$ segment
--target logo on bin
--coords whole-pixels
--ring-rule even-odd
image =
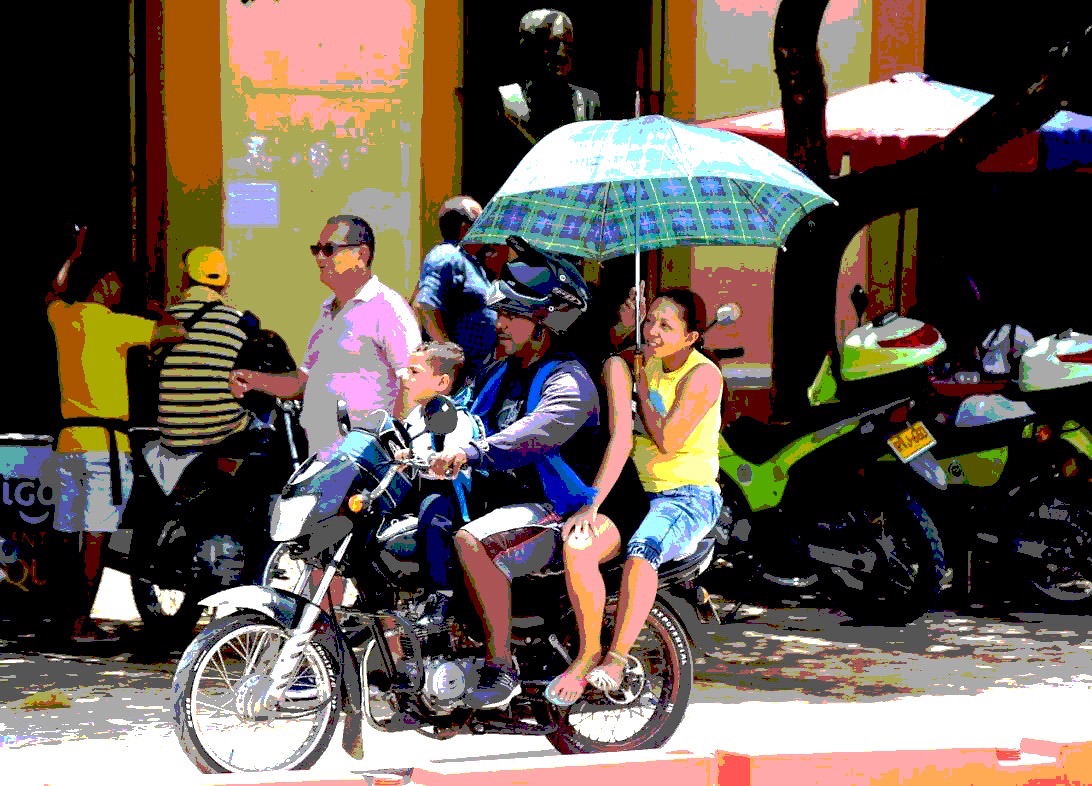
[[[53,488],[42,484],[35,478],[4,478],[2,482],[2,499],[5,506],[15,508],[24,522],[35,525],[44,523],[52,513],[55,497]]]

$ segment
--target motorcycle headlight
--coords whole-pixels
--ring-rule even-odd
[[[303,526],[313,512],[319,501],[318,495],[304,495],[278,499],[273,509],[270,532],[273,541],[287,541],[297,539],[302,532]]]

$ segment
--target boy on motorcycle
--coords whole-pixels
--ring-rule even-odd
[[[470,415],[460,407],[458,426],[451,435],[432,435],[426,431],[423,410],[425,404],[436,396],[447,396],[457,389],[456,402],[464,405],[467,388],[460,385],[464,375],[465,354],[457,344],[450,342],[426,342],[417,347],[409,356],[406,367],[398,372],[401,382],[399,415],[413,439],[412,449],[423,456],[441,450],[445,445],[466,445],[481,430]],[[418,553],[422,555],[427,597],[419,625],[442,625],[446,617],[452,593],[448,567],[454,562],[451,530],[455,522],[465,524],[469,518],[466,512],[465,495],[469,486],[469,473],[465,472],[455,479],[455,488],[445,479],[424,476],[421,480],[417,535]]]
[[[470,411],[481,418],[488,437],[435,455],[429,468],[437,476],[452,477],[465,466],[488,471],[490,512],[470,522],[454,536],[468,589],[486,632],[486,661],[475,688],[464,702],[474,710],[502,707],[521,691],[518,671],[511,652],[511,579],[542,571],[557,562],[560,554],[560,528],[564,518],[594,498],[594,467],[587,464],[597,459],[599,398],[594,382],[576,357],[558,352],[553,336],[568,330],[588,306],[589,294],[581,273],[564,258],[537,250],[515,235],[506,241],[514,253],[491,287],[487,303],[497,311],[498,352],[503,359],[482,376]]]

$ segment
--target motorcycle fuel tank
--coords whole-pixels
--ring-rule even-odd
[[[1038,392],[1059,389],[1092,382],[1092,334],[1067,331],[1041,339],[1021,356],[1019,367],[1019,389],[1025,392]]]
[[[846,338],[842,347],[841,376],[846,382],[872,378],[901,371],[923,365],[941,354],[947,346],[944,339],[934,327],[920,321],[898,315],[893,312],[882,316],[873,322],[853,330]]]
[[[399,579],[415,575],[420,569],[417,552],[416,532],[418,520],[416,516],[408,516],[387,521],[377,534],[377,539],[383,547],[379,558],[392,577]]]

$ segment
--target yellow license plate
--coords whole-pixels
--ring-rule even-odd
[[[900,432],[888,438],[887,442],[895,454],[904,462],[908,462],[935,445],[936,441],[923,423],[917,422]]]

